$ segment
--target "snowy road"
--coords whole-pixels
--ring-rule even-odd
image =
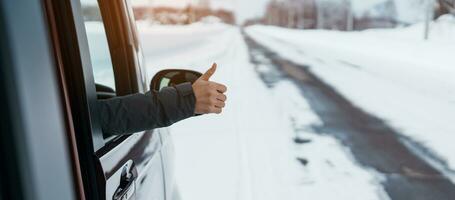
[[[322,126],[315,128],[322,133],[333,135],[351,150],[356,160],[364,166],[372,169],[386,178],[381,183],[391,199],[408,199],[419,200],[436,199],[447,200],[455,198],[455,185],[441,173],[412,152],[402,143],[399,135],[396,131],[381,120],[363,111],[355,106],[330,86],[322,81],[308,70],[308,66],[301,66],[283,58],[274,52],[269,50],[247,37],[246,41],[250,49],[254,53],[253,60],[257,65],[272,64],[285,75],[293,79],[295,83],[299,85],[303,95],[308,101],[312,108],[323,122]],[[261,77],[267,84],[272,84],[278,72],[271,70],[266,71],[262,70]],[[259,51],[262,55],[260,59],[255,59]],[[266,63],[262,63],[264,57],[268,58]]]
[[[261,44],[273,49],[275,53],[244,39],[238,27],[221,24],[197,24],[186,26],[158,26],[141,23],[139,27],[147,65],[148,79],[160,69],[180,67],[203,71],[215,61],[219,67],[212,80],[226,84],[228,88],[228,99],[227,106],[221,115],[206,115],[189,119],[175,124],[169,128],[175,141],[177,182],[183,199],[217,200],[289,200],[306,199],[329,200],[333,199],[348,200],[427,199],[454,199],[454,185],[436,170],[411,152],[399,140],[403,137],[400,129],[392,129],[390,125],[374,117],[377,113],[358,109],[350,98],[341,95],[329,86],[357,86],[359,79],[353,75],[374,74],[379,68],[373,66],[359,70],[354,66],[334,67],[326,53],[330,46],[284,45],[260,32],[255,36],[263,36]],[[319,75],[334,75],[323,82],[312,75],[302,64],[298,65],[278,57],[295,53],[298,58],[303,57],[299,48],[306,48],[304,53],[320,52],[328,62]],[[363,97],[374,98],[385,96],[392,87],[382,88],[375,93],[364,93],[376,85],[351,90]],[[443,86],[440,78],[424,83],[428,86]],[[378,86],[389,86],[389,82],[378,82]],[[284,35],[282,40],[300,36],[299,32],[289,38]],[[360,79],[364,83],[374,79],[368,77]],[[435,91],[439,96],[445,96],[444,91]],[[355,61],[361,55],[344,60]],[[399,91],[402,95],[414,90]],[[319,37],[326,38],[316,34],[308,40]],[[400,138],[394,130],[399,130]],[[411,122],[416,123],[416,119],[412,118]],[[396,107],[387,106],[389,110]],[[281,28],[275,31],[281,33]],[[435,142],[448,140],[440,139]]]
[[[422,147],[418,151],[433,163],[455,182],[455,148],[453,144],[455,128],[453,121],[455,117],[455,86],[453,58],[455,47],[454,35],[455,31],[455,17],[439,19],[432,24],[432,37],[427,42],[419,39],[422,24],[417,24],[406,28],[371,30],[352,32],[345,32],[321,30],[295,30],[266,26],[255,26],[246,28],[246,32],[263,45],[273,50],[279,55],[302,65],[310,66],[309,70],[359,108],[382,119],[402,135]]]

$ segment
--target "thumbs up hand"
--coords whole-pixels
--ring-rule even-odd
[[[195,114],[200,114],[215,113],[219,114],[225,106],[225,102],[227,97],[222,93],[225,93],[227,89],[224,85],[217,83],[209,81],[210,77],[215,73],[217,66],[215,62],[211,68],[206,71],[192,86],[196,99],[195,110]]]

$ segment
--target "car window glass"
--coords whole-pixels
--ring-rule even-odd
[[[98,4],[96,0],[82,0],[81,2],[84,21],[87,37],[90,55],[94,78],[96,83],[111,88],[115,91],[115,81],[113,67],[108,44],[106,33],[102,19],[100,9]]]
[[[165,77],[160,81],[160,87],[159,88],[160,90],[165,87],[169,85],[170,79]]]
[[[81,0],[81,6],[87,38],[90,58],[92,66],[94,80],[96,84],[97,95],[98,99],[106,99],[114,97],[116,88],[115,85],[115,79],[113,67],[106,32],[103,22],[99,5],[97,0]],[[113,136],[114,137],[104,138],[105,143],[112,141],[117,137]]]

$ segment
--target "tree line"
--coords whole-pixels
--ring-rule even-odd
[[[259,23],[269,25],[300,29],[325,29],[344,30],[348,31],[353,30],[361,30],[371,28],[389,28],[401,25],[407,25],[408,22],[400,21],[398,17],[395,0],[386,0],[376,4],[362,14],[354,13],[351,0],[271,0],[266,7],[266,11],[263,17],[246,21],[246,25]],[[415,4],[420,4],[429,3],[429,11],[433,19],[441,15],[450,13],[455,15],[455,0],[415,0]]]

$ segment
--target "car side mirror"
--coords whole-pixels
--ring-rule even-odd
[[[189,82],[192,84],[203,74],[201,73],[196,71],[180,69],[168,69],[160,71],[159,71],[153,78],[150,84],[150,90],[157,91],[161,90],[164,87],[177,85],[182,83]]]

